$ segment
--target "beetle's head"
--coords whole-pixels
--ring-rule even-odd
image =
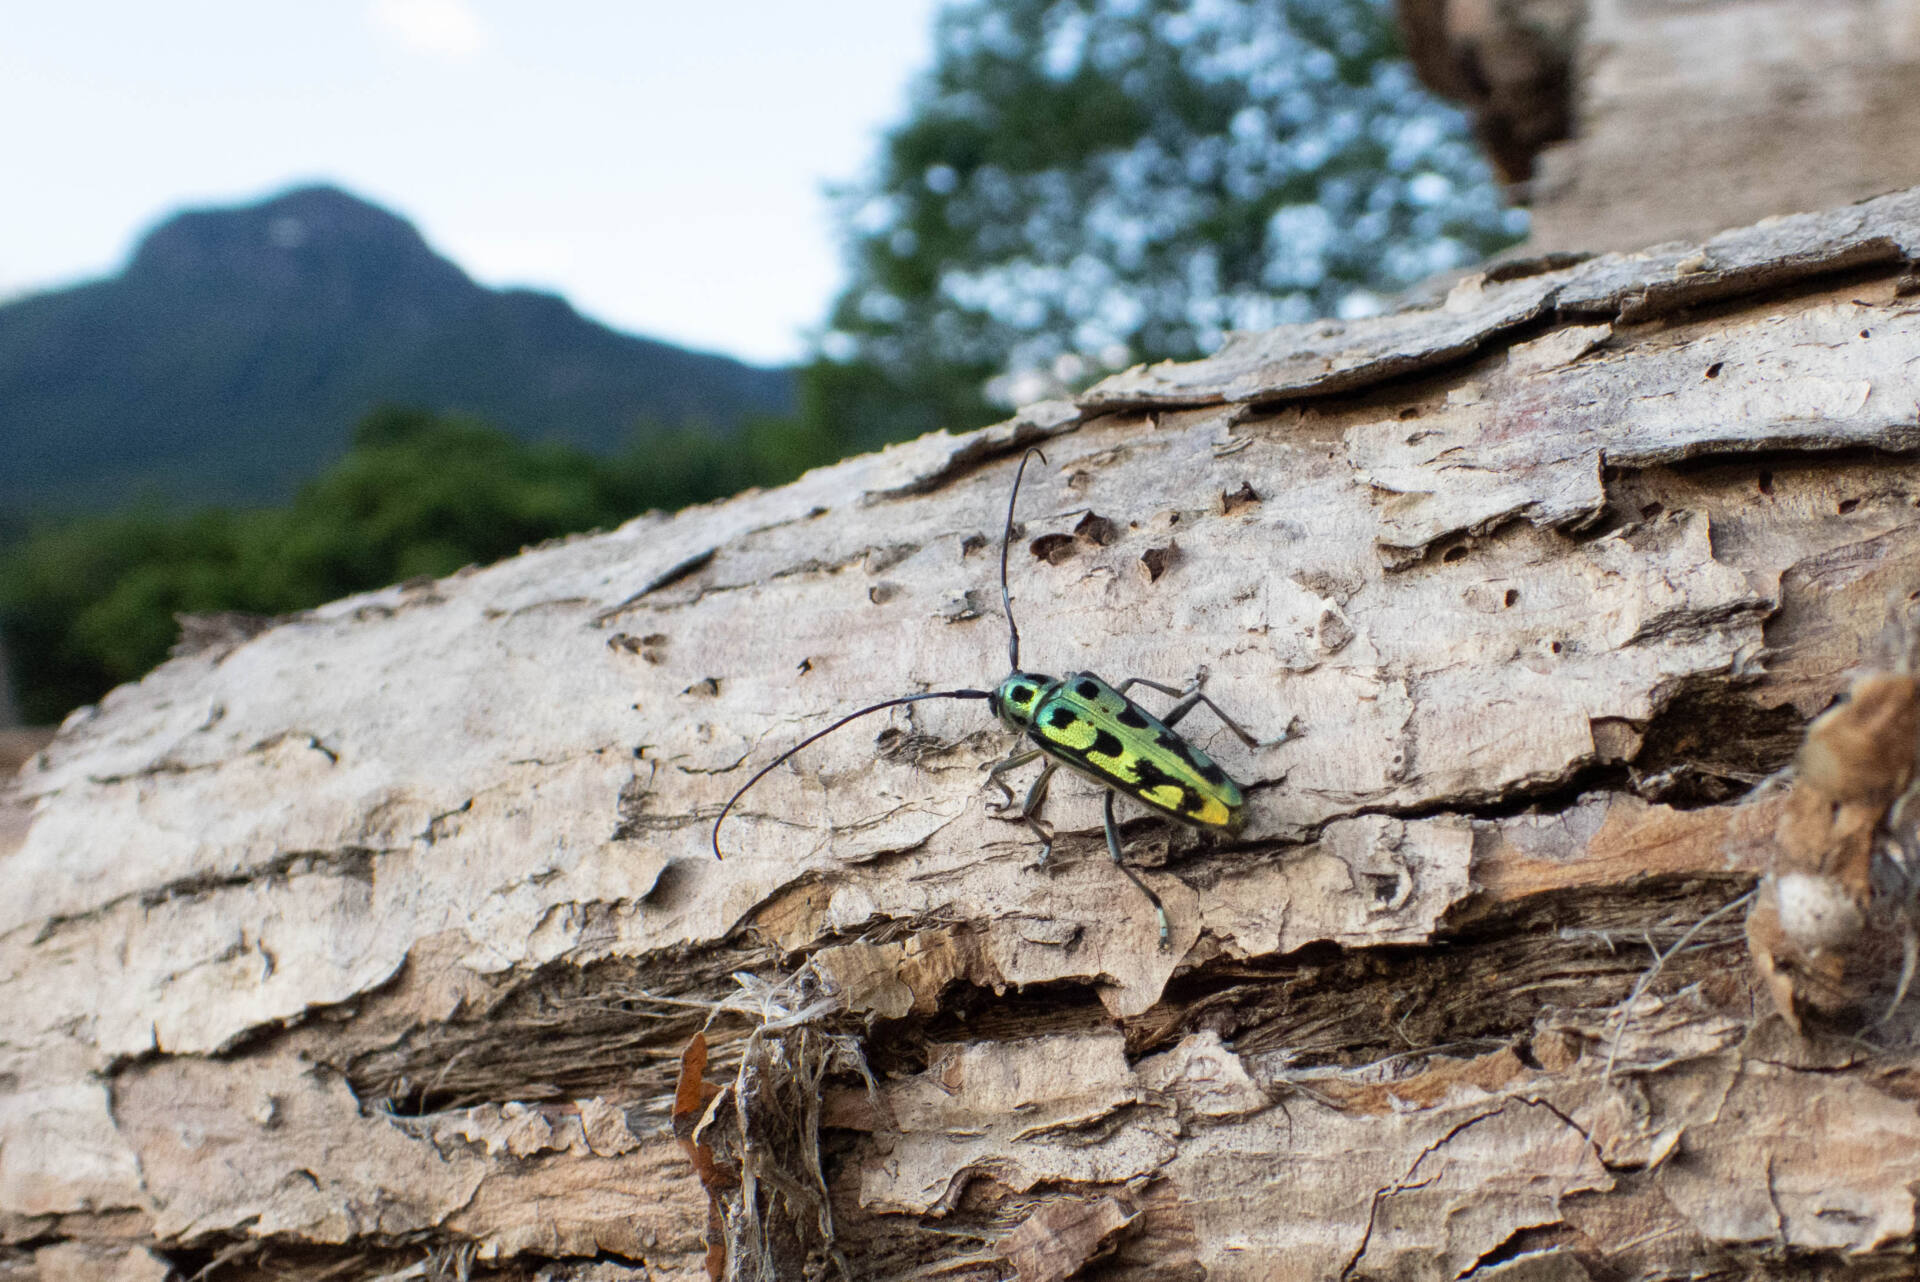
[[[1034,713],[1045,690],[1056,683],[1054,678],[1037,674],[1015,671],[1003,679],[991,693],[989,703],[991,710],[1008,728],[1018,733],[1024,732],[1031,723]]]

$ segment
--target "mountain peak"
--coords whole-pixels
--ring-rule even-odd
[[[484,288],[431,248],[409,221],[336,187],[309,184],[249,205],[191,209],[170,216],[146,234],[121,275],[0,305],[0,440],[9,441],[11,467],[0,470],[0,509],[31,504],[106,504],[143,489],[187,501],[263,502],[277,500],[344,450],[351,426],[373,408],[394,403],[476,416],[524,439],[554,439],[611,451],[653,426],[676,424],[728,431],[750,415],[785,412],[792,404],[792,375],[615,331],[582,316],[556,295]]]
[[[404,218],[331,185],[298,186],[251,205],[189,209],[168,217],[141,239],[125,271],[129,279],[180,282],[218,276],[239,277],[263,286],[290,286],[318,270],[381,282],[426,277],[443,287],[470,283],[464,272],[434,252],[416,228]]]

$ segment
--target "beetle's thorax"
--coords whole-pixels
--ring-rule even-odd
[[[995,716],[1006,726],[1017,733],[1025,731],[1030,724],[1034,713],[1048,691],[1060,683],[1057,678],[1040,674],[1016,671],[1007,676],[996,686],[989,699],[989,705]]]

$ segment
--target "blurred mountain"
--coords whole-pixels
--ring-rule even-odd
[[[279,500],[344,451],[352,425],[376,405],[397,404],[474,415],[525,439],[558,439],[604,453],[631,442],[636,431],[690,425],[728,433],[750,416],[791,410],[792,374],[621,333],[583,317],[560,297],[526,290],[485,289],[432,249],[406,220],[334,187],[298,188],[253,205],[181,212],[152,229],[117,276],[0,305],[0,512],[100,506],[147,494],[169,502],[259,503]]]

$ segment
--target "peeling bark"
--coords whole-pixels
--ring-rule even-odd
[[[188,653],[74,718],[13,785],[0,925],[0,1276],[438,1276],[706,1278],[710,1201],[689,1151],[741,1172],[714,1223],[736,1277],[1619,1278],[1895,1274],[1911,1259],[1920,1140],[1913,1001],[1878,1027],[1787,1024],[1749,962],[1734,902],[1771,868],[1794,795],[1752,789],[1792,762],[1806,726],[1848,687],[1890,612],[1920,593],[1920,321],[1906,283],[1920,244],[1920,192],[1660,250],[1469,282],[1430,310],[1240,338],[1211,360],[1133,372],[979,434],[929,437],[734,500],[534,549],[499,565],[351,599]],[[1251,822],[1228,840],[1121,809],[1128,858],[1168,906],[1171,947],[1103,845],[1097,794],[1063,779],[1048,802],[1055,857],[982,803],[980,770],[1008,746],[978,706],[924,702],[857,723],[772,772],[729,819],[723,863],[706,846],[713,815],[761,763],[840,714],[892,696],[998,679],[997,534],[1016,455],[1044,441],[1048,465],[1030,467],[1010,575],[1030,665],[1184,684],[1205,666],[1210,696],[1271,745],[1249,751],[1198,711],[1180,727],[1249,787]],[[684,1049],[704,1030],[711,1089],[676,1097]]]

